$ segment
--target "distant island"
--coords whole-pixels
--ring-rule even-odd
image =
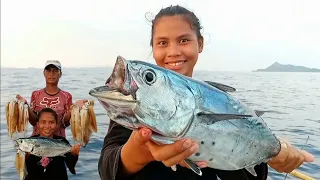
[[[259,69],[252,71],[255,72],[320,72],[320,69],[304,67],[302,66],[298,66],[287,64],[288,65],[281,64],[277,62],[275,62],[270,66],[264,69]]]

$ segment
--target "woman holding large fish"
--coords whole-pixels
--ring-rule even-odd
[[[75,166],[78,160],[79,153],[80,149],[80,145],[78,144],[71,146],[67,140],[63,137],[54,135],[54,133],[56,130],[58,117],[56,112],[50,108],[44,108],[39,112],[36,125],[39,131],[39,135],[35,135],[28,138],[22,138],[15,140],[16,144],[15,146],[18,151],[18,154],[22,152],[26,152],[25,161],[26,171],[25,176],[25,180],[47,179],[64,180],[68,179],[65,163],[72,174],[76,174],[75,170]],[[24,163],[18,158],[16,163],[20,173],[23,172],[24,167]],[[23,175],[19,173],[21,177]]]
[[[60,89],[58,86],[59,81],[62,75],[61,67],[61,63],[57,60],[50,60],[46,61],[43,73],[44,77],[45,77],[46,87],[39,90],[36,90],[32,92],[29,108],[29,122],[33,127],[33,131],[32,135],[35,135],[39,133],[38,129],[36,125],[37,121],[36,113],[40,111],[43,108],[49,107],[53,109],[57,112],[58,116],[57,127],[55,134],[59,136],[66,137],[65,132],[65,128],[70,125],[71,112],[70,108],[72,104],[72,95],[68,92]],[[21,102],[27,104],[27,100],[19,94],[15,97]],[[79,100],[74,103],[81,107],[87,101],[85,100]]]
[[[190,167],[191,163],[185,160],[197,152],[204,141],[199,142],[192,139],[186,138],[181,139],[172,144],[163,145],[159,145],[150,140],[151,136],[158,135],[149,129],[144,127],[137,130],[130,130],[124,127],[125,123],[121,125],[113,121],[110,121],[109,129],[107,133],[99,162],[99,169],[100,177],[104,180],[127,179],[211,179],[217,179],[217,175],[221,180],[228,179],[267,179],[268,169],[268,165],[279,172],[284,172],[288,173],[300,166],[304,162],[309,162],[313,161],[313,156],[305,151],[300,151],[294,148],[288,143],[282,143],[274,157],[266,163],[262,163],[254,166],[255,174],[247,168],[227,171],[210,168],[205,168],[209,165],[207,161],[197,161],[196,165],[201,168],[202,176],[199,176],[186,167]],[[198,55],[202,52],[204,40],[200,32],[201,26],[197,17],[191,11],[179,6],[171,6],[161,10],[155,17],[152,23],[152,29],[151,44],[153,51],[153,56],[158,66],[166,68],[187,76],[192,77],[194,67],[198,60]],[[128,122],[127,126],[133,128],[134,117],[130,117],[129,110],[124,110],[123,117],[132,118],[132,122]],[[136,87],[136,85],[114,80],[115,84],[119,83],[124,86]],[[152,81],[152,76],[145,76],[147,81]],[[118,72],[114,72],[114,77],[121,76]],[[215,116],[215,118],[229,118],[226,116]],[[131,93],[121,89],[125,95]],[[177,171],[172,171],[170,167],[177,168]],[[176,137],[176,134],[172,134],[167,137]],[[208,145],[215,146],[214,141]],[[139,67],[133,70],[139,71]],[[202,154],[195,154],[199,157]],[[166,95],[164,91],[163,99]],[[143,113],[140,117],[143,119]],[[181,165],[176,167],[177,164]]]

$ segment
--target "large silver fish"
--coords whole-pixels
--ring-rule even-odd
[[[18,152],[20,151],[25,152],[31,153],[31,154],[42,157],[43,156],[47,157],[64,156],[64,154],[71,151],[72,147],[70,144],[65,142],[60,139],[55,139],[43,137],[31,137],[27,138],[20,138],[14,141],[16,145],[14,145]]]
[[[208,167],[224,170],[236,170],[246,168],[251,174],[256,175],[255,171],[253,167],[258,164],[265,162],[279,153],[280,149],[280,142],[269,129],[261,117],[261,113],[252,110],[242,102],[236,99],[228,93],[236,90],[231,87],[219,83],[198,81],[175,72],[149,63],[135,60],[126,60],[119,55],[111,75],[107,80],[105,86],[97,87],[91,90],[89,94],[97,98],[107,112],[110,119],[129,129],[136,129],[144,126],[149,128],[153,131],[152,140],[157,143],[164,144],[170,144],[177,140],[187,137],[199,141],[199,150],[193,155],[185,161],[195,173],[202,175],[200,168],[195,165],[194,161],[208,161]]]

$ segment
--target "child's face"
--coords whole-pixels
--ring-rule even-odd
[[[52,137],[56,129],[57,125],[57,123],[54,116],[51,113],[45,112],[43,113],[42,113],[40,118],[39,119],[38,123],[37,123],[40,135],[40,136],[51,137]]]
[[[192,76],[193,69],[198,59],[199,52],[202,52],[203,40],[199,40],[195,31],[191,27],[190,23],[182,16],[178,15],[179,16],[165,16],[157,20],[154,26],[153,43],[153,55],[155,60],[158,65],[175,71],[188,76]]]

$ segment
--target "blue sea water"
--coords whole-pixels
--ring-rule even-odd
[[[219,82],[235,87],[238,90],[232,94],[246,103],[254,109],[269,111],[262,116],[270,128],[276,135],[288,139],[292,144],[298,148],[302,148],[308,136],[310,137],[308,142],[304,149],[311,153],[315,156],[315,161],[311,163],[305,163],[297,170],[316,179],[320,179],[320,73],[269,73],[247,72],[223,72],[195,71],[194,78]],[[89,143],[86,147],[81,149],[79,160],[76,166],[77,175],[73,175],[69,173],[69,179],[73,180],[90,179],[100,179],[97,169],[98,160],[105,136],[108,128],[109,120],[104,110],[97,100],[90,96],[88,93],[91,88],[105,84],[106,78],[111,74],[111,68],[75,68],[73,69],[65,68],[60,83],[60,88],[69,91],[73,96],[73,100],[86,99],[94,99],[98,126],[98,132],[92,135]],[[17,94],[24,96],[30,102],[30,96],[33,90],[43,88],[45,84],[41,69],[29,69],[1,68],[1,167],[1,175],[0,179],[19,179],[14,164],[15,156],[15,152],[12,141],[8,138],[7,125],[5,117],[5,104]],[[268,179],[284,179],[285,175],[277,172],[270,168]],[[66,129],[68,140],[73,143],[70,127]],[[289,174],[287,179],[298,179]],[[32,131],[31,125],[29,125],[29,135]]]

